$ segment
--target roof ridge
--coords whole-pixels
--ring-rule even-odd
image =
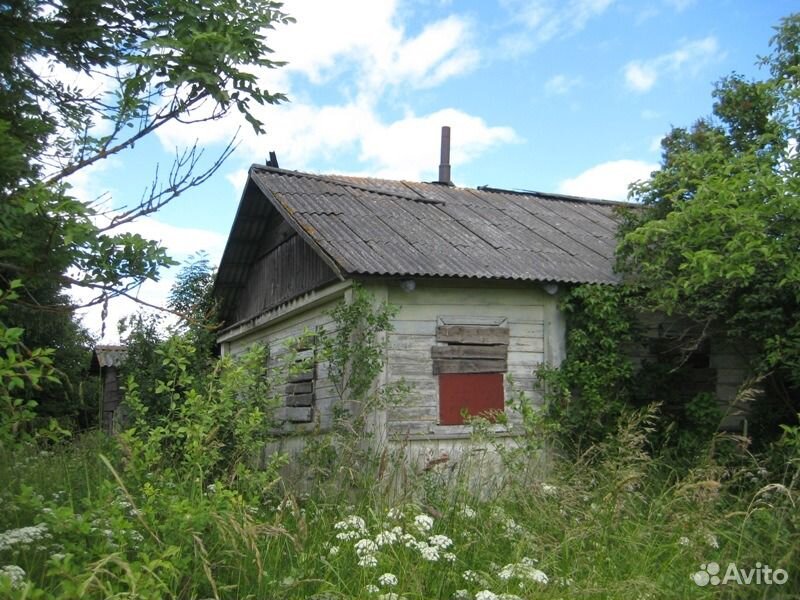
[[[521,189],[510,189],[498,188],[486,185],[475,188],[479,191],[527,196],[533,196],[558,200],[617,206],[637,206],[637,203],[625,201],[603,199],[586,197],[564,194]]]
[[[303,177],[332,184],[386,196],[403,199],[426,204],[445,205],[445,201],[427,198],[421,195],[415,196],[380,189],[335,179],[337,177],[349,177],[342,175],[319,175],[305,172],[269,167],[258,164],[253,164],[250,169],[255,169],[283,174],[290,176]],[[399,182],[406,186],[405,182],[399,181]],[[396,180],[384,180],[387,181],[398,181]]]

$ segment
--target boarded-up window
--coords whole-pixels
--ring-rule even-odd
[[[463,413],[465,412],[471,416],[483,415],[493,421],[493,415],[504,410],[504,400],[503,373],[448,373],[439,375],[439,421],[441,425],[458,425],[464,422]]]
[[[468,322],[444,323],[437,327],[437,344],[431,348],[434,374],[439,378],[439,421],[441,425],[458,425],[464,423],[463,413],[473,416],[481,415],[492,419],[493,415],[504,410],[504,374],[507,370],[507,360],[509,337],[509,328],[503,325],[506,319],[498,319],[496,324],[472,324]]]
[[[313,339],[309,338],[299,340],[295,348],[296,352],[294,359],[295,367],[289,377],[286,385],[285,398],[285,406],[281,412],[286,421],[299,423],[312,421],[313,417],[316,371],[316,362],[314,354]]]

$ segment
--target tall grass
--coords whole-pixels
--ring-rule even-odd
[[[800,592],[797,490],[771,481],[773,474],[752,458],[749,466],[725,467],[713,457],[680,474],[652,457],[644,449],[646,423],[638,418],[622,423],[617,436],[576,461],[554,460],[545,480],[533,480],[522,471],[509,470],[500,488],[476,491],[467,477],[441,477],[446,464],[407,474],[407,493],[400,500],[381,484],[394,474],[379,460],[362,466],[361,475],[371,468],[372,484],[341,483],[341,494],[316,494],[312,485],[304,494],[278,483],[258,495],[247,486],[208,484],[195,475],[127,477],[125,451],[100,435],[83,436],[73,444],[42,452],[32,446],[17,449],[1,456],[0,567],[19,566],[26,574],[12,586],[10,577],[0,577],[0,598],[408,598],[617,598],[621,599],[706,597],[753,598],[792,597]],[[759,563],[787,570],[790,579],[783,585],[696,585],[690,576],[712,561],[725,568],[730,561],[747,570]],[[13,530],[44,524],[29,540],[14,540]],[[343,462],[326,473],[349,467]]]

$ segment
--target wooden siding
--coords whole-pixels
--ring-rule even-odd
[[[259,343],[267,345],[270,350],[270,366],[275,367],[279,365],[289,341],[300,337],[306,329],[313,330],[322,327],[331,327],[331,320],[327,313],[341,297],[337,297],[328,302],[305,310],[301,309],[295,316],[284,319],[272,325],[267,325],[245,336],[230,341],[227,351],[234,356],[242,353],[253,344]],[[332,407],[338,396],[328,374],[328,367],[326,363],[316,363],[313,381],[313,406],[291,406],[295,401],[287,397],[287,405],[278,410],[276,416],[279,421],[284,421],[281,430],[275,433],[306,433],[319,429],[323,431],[330,428],[332,421]],[[292,386],[302,385],[309,380],[299,375],[287,385]],[[300,391],[298,387],[291,391]]]
[[[245,285],[237,297],[233,320],[235,322],[248,319],[335,279],[336,275],[314,251],[285,221],[274,215],[274,223],[270,223],[264,236],[260,250],[249,271]]]
[[[391,381],[403,378],[412,386],[410,397],[399,406],[390,408],[386,416],[387,433],[397,435],[444,437],[455,435],[468,435],[468,429],[462,426],[439,426],[439,401],[438,378],[434,373],[433,356],[442,351],[432,349],[442,344],[436,340],[438,326],[501,325],[498,330],[508,329],[507,369],[516,381],[516,386],[529,393],[537,403],[541,399],[533,390],[535,367],[546,360],[546,349],[559,344],[546,343],[546,320],[554,309],[556,300],[534,287],[458,287],[418,281],[416,290],[406,294],[395,284],[389,284],[389,301],[401,308],[394,321],[395,329],[389,336],[387,355],[387,379]],[[519,416],[509,412],[510,421],[518,422]],[[506,383],[506,398],[513,392]]]

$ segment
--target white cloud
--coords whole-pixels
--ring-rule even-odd
[[[557,74],[549,79],[545,84],[545,90],[548,94],[555,95],[563,95],[567,93],[576,86],[580,84],[581,80],[579,77],[569,77],[563,74]]]
[[[506,34],[500,38],[500,47],[502,52],[513,57],[527,53],[556,38],[569,36],[582,30],[590,20],[602,14],[613,4],[614,0],[504,0],[502,3],[515,21],[522,26],[524,30]]]
[[[284,81],[270,80],[282,84],[294,101],[285,105],[254,107],[267,130],[266,136],[256,136],[237,113],[223,119],[191,126],[173,122],[157,131],[161,142],[168,148],[226,142],[240,126],[240,145],[237,156],[248,162],[264,158],[269,150],[276,150],[281,167],[303,170],[346,153],[356,156],[370,173],[416,178],[438,164],[438,158],[427,162],[419,150],[428,146],[421,139],[436,138],[428,150],[437,153],[439,126],[450,123],[460,147],[453,145],[454,165],[461,158],[468,160],[494,145],[516,139],[511,128],[489,126],[480,119],[447,107],[421,116],[409,111],[401,118],[387,119],[382,111],[385,101],[405,91],[435,86],[474,67],[481,58],[472,44],[472,27],[468,19],[455,15],[429,23],[411,37],[397,21],[397,5],[391,0],[363,3],[352,0],[341,3],[317,2],[288,3],[286,9],[297,18],[297,24],[270,33],[269,39],[277,60],[286,56],[292,59],[286,69],[264,71],[264,77],[274,77],[275,72],[284,72]],[[334,76],[345,85],[344,100],[320,102],[315,96],[320,86]],[[293,83],[303,92],[295,95],[290,91]],[[207,105],[197,116],[201,117],[213,108]]]
[[[682,12],[683,11],[694,4],[696,0],[665,0],[666,4],[678,12]]]
[[[629,89],[641,93],[649,91],[663,74],[667,73],[677,77],[684,73],[695,74],[712,61],[721,56],[717,40],[713,35],[702,39],[684,42],[679,48],[672,52],[660,55],[654,58],[646,60],[635,60],[628,63],[624,68],[625,81]]]
[[[656,164],[635,160],[618,160],[600,164],[590,168],[573,178],[563,181],[559,186],[559,192],[572,195],[613,200],[626,200],[628,191],[628,186],[636,181],[649,179],[651,172],[660,167]]]

